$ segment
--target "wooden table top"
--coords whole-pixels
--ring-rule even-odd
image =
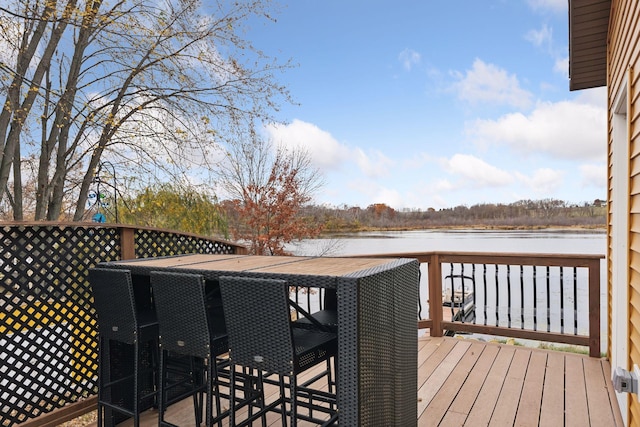
[[[115,261],[118,266],[126,266],[148,268],[171,268],[210,271],[229,271],[238,272],[242,271],[261,272],[279,274],[291,274],[329,276],[340,276],[385,265],[398,260],[398,258],[356,258],[322,257],[267,256],[236,255],[191,254],[168,257]]]

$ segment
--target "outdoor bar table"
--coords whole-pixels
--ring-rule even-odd
[[[417,317],[419,278],[419,263],[416,259],[399,258],[285,257],[238,255],[210,255],[196,254],[156,258],[149,258],[103,263],[99,267],[130,269],[135,286],[148,287],[150,271],[178,271],[202,274],[209,285],[216,285],[220,276],[237,276],[285,279],[293,286],[336,289],[337,298],[338,324],[338,384],[337,397],[340,426],[415,426],[417,422]]]

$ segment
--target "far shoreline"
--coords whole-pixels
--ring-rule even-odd
[[[445,232],[450,231],[532,231],[530,232],[541,231],[574,232],[606,232],[606,224],[598,224],[594,225],[537,225],[533,226],[529,225],[452,225],[421,227],[361,227],[350,229],[323,230],[318,238],[329,235],[334,236],[344,234],[351,234],[369,232],[388,232],[419,231],[441,231]]]

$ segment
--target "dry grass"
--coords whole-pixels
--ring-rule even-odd
[[[97,422],[97,411],[94,410],[77,418],[67,422],[61,424],[57,427],[83,427]]]

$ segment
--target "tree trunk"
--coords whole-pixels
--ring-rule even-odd
[[[51,82],[49,76],[49,72],[47,69],[46,78],[46,88],[41,125],[41,145],[36,186],[36,204],[34,218],[37,221],[45,219],[47,202],[49,198],[49,175],[51,154],[53,149],[49,144],[47,133],[49,116],[50,96]]]
[[[16,62],[16,68],[13,80],[9,86],[6,99],[3,105],[3,109],[0,115],[0,143],[5,144],[6,138],[13,115],[18,108],[20,103],[20,90],[29,66],[37,50],[46,29],[48,23],[48,19],[54,12],[57,5],[56,1],[47,2],[47,4],[41,18],[36,20],[38,24],[33,31],[33,33],[30,32],[33,25],[34,21],[28,22],[25,26]],[[31,40],[28,39],[30,34],[32,34]],[[4,153],[0,152],[0,159]],[[4,189],[3,187],[0,191],[0,195]]]
[[[67,20],[61,20],[53,30],[48,43],[37,66],[32,79],[29,90],[19,108],[15,111],[10,111],[11,116],[9,133],[4,144],[4,149],[0,163],[0,198],[2,198],[2,191],[6,189],[15,152],[26,119],[32,107],[40,88],[41,83],[45,73],[48,68],[54,53],[67,25]],[[66,16],[73,16],[76,0],[70,0],[65,10]],[[2,136],[3,130],[3,124],[0,120],[0,136]],[[37,35],[40,39],[42,34],[34,34],[34,39]],[[32,39],[30,46],[34,44]],[[21,82],[23,77],[19,77]]]
[[[57,135],[57,150],[55,172],[51,184],[51,194],[49,201],[47,216],[49,220],[55,220],[60,217],[65,193],[65,183],[68,170],[67,153],[69,134],[73,116],[72,112],[75,101],[80,73],[85,51],[95,30],[95,19],[103,0],[96,0],[87,4],[83,17],[81,29],[74,47],[74,53],[70,67],[67,82],[64,93],[58,103],[56,110],[56,115],[49,146],[53,149],[54,141],[54,135]]]
[[[13,172],[14,178],[14,214],[13,216],[15,221],[20,221],[24,220],[23,196],[22,189],[21,164],[21,153],[20,144],[18,143],[15,148]]]

